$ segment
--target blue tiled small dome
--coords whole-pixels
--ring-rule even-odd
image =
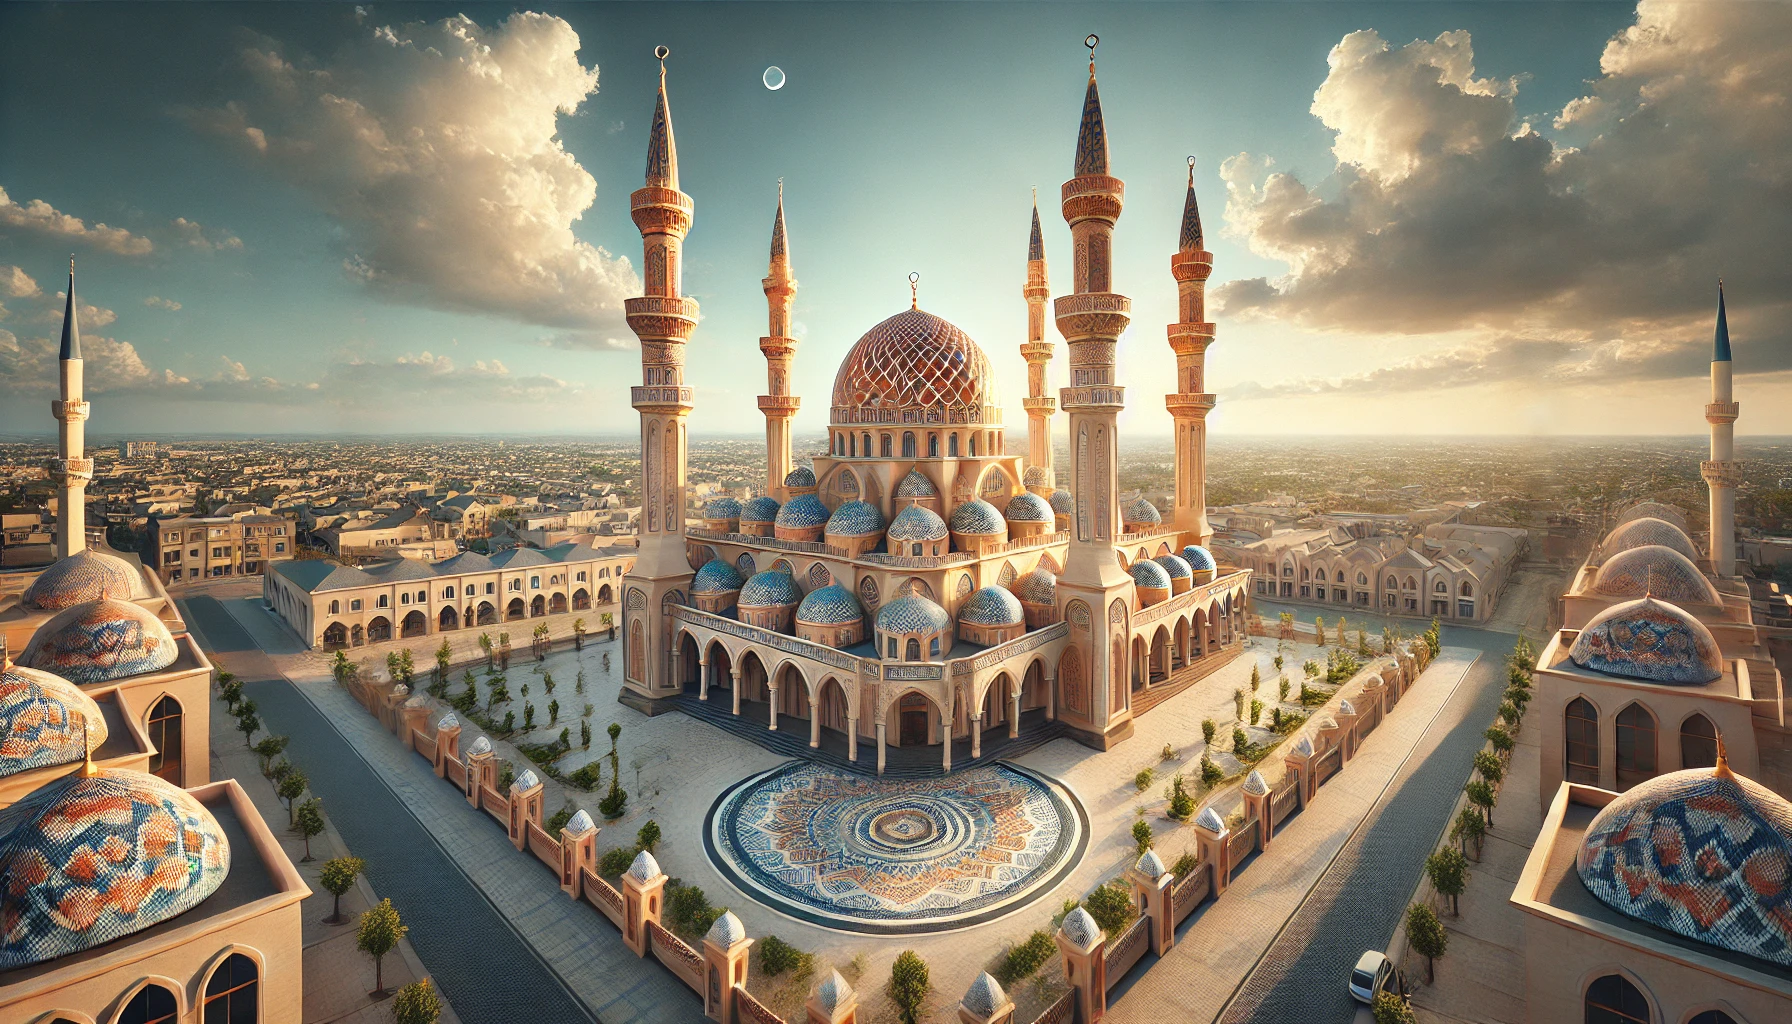
[[[853,594],[840,584],[831,584],[810,592],[801,602],[795,614],[796,621],[819,625],[839,625],[862,620],[862,610]]]
[[[1069,516],[1074,515],[1074,498],[1068,490],[1060,488],[1054,491],[1049,499],[1049,503],[1054,513]]]
[[[912,469],[898,484],[894,494],[896,498],[936,497],[939,491],[927,477]]]
[[[1192,579],[1192,568],[1189,563],[1179,556],[1171,554],[1165,554],[1152,559],[1164,569],[1171,579]]]
[[[890,601],[881,606],[876,617],[876,628],[881,632],[898,634],[913,633],[944,632],[951,627],[951,618],[939,604],[915,594],[908,594]]]
[[[889,526],[887,533],[888,538],[894,541],[926,541],[943,540],[948,536],[945,522],[931,510],[919,505],[912,505],[903,509]]]
[[[177,660],[178,654],[174,639],[163,622],[141,606],[111,598],[107,598],[68,608],[52,617],[35,632],[19,660],[23,665],[47,671],[78,683],[98,683],[165,669]]]
[[[1007,527],[999,511],[991,504],[980,499],[973,499],[960,505],[951,512],[950,527],[952,532],[971,535],[1005,534]]]
[[[1160,513],[1150,501],[1141,496],[1124,504],[1122,508],[1122,522],[1131,525],[1159,525],[1162,521]]]
[[[755,574],[744,583],[737,599],[737,604],[742,607],[773,607],[799,604],[803,596],[793,578],[787,573],[776,571],[763,571]]]
[[[1182,552],[1182,557],[1193,571],[1217,570],[1217,564],[1210,550],[1200,545],[1186,545]]]
[[[1057,579],[1047,568],[1039,567],[1019,577],[1010,584],[1011,591],[1023,602],[1042,605],[1054,605]]]
[[[740,518],[742,513],[742,506],[740,502],[732,497],[722,496],[710,500],[704,507],[703,518],[707,520],[736,520]]]
[[[52,611],[99,599],[103,596],[126,600],[148,596],[135,568],[123,559],[91,549],[84,550],[59,559],[41,572],[24,592],[23,599],[26,604],[39,610]]]
[[[43,767],[82,761],[89,751],[102,746],[108,737],[108,727],[96,702],[75,685],[47,672],[7,663],[0,670],[0,777]]]
[[[1703,685],[1722,675],[1723,659],[1713,635],[1705,625],[1679,607],[1648,597],[1611,606],[1594,617],[1578,634],[1568,653],[1574,664],[1606,674],[1670,684]]]
[[[812,494],[799,495],[790,499],[777,513],[775,520],[777,526],[789,528],[807,528],[825,525],[829,518],[829,512],[816,495]]]
[[[1662,519],[1644,517],[1625,522],[1610,532],[1600,546],[1600,559],[1608,559],[1625,550],[1646,545],[1659,545],[1668,547],[1695,561],[1700,556],[1685,533],[1677,527]]]
[[[783,486],[791,488],[812,488],[817,486],[816,476],[809,467],[797,467],[789,472],[783,480]]]
[[[1044,523],[1055,523],[1055,513],[1051,504],[1045,499],[1031,492],[1023,492],[1010,499],[1004,512],[1004,517],[1011,522]]]
[[[764,523],[774,522],[780,509],[779,503],[771,496],[761,496],[751,499],[742,505],[739,519],[743,522]]]
[[[882,513],[876,506],[861,500],[853,500],[838,505],[827,523],[825,533],[851,537],[867,536],[883,532],[886,525]]]
[[[1132,565],[1130,572],[1136,586],[1169,589],[1171,584],[1169,575],[1161,565],[1148,559],[1142,559]]]
[[[984,626],[1000,626],[1013,625],[1023,621],[1024,613],[1018,598],[1003,587],[991,585],[976,590],[959,605],[958,612],[959,621]]]
[[[733,564],[719,558],[714,558],[704,564],[695,574],[692,584],[692,592],[698,594],[712,594],[741,590],[744,581],[740,573]]]

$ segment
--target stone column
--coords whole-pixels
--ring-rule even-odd
[[[1160,956],[1165,955],[1174,944],[1174,926],[1173,889],[1175,878],[1166,868],[1154,850],[1147,850],[1125,874],[1133,889],[1136,903],[1142,916],[1149,920],[1148,933],[1152,952]]]
[[[980,742],[981,730],[981,712],[969,716],[969,726],[971,733],[972,750],[971,755],[973,760],[980,756],[981,750]]]
[[[532,770],[526,770],[512,782],[509,795],[510,805],[508,829],[512,843],[519,851],[527,848],[527,824],[534,824],[539,828],[542,821],[542,809],[544,785]]]
[[[1021,712],[1021,688],[1016,687],[1012,692],[1010,702],[1011,706],[1008,735],[1012,739],[1018,737]]]
[[[779,688],[775,685],[768,685],[768,700],[769,706],[768,727],[769,731],[777,731],[778,705],[778,696]]]
[[[732,714],[736,716],[740,714],[743,679],[744,674],[742,665],[737,662],[731,666],[732,685]]]
[[[1241,788],[1246,819],[1259,821],[1259,847],[1264,850],[1268,849],[1273,829],[1273,815],[1270,805],[1270,789],[1265,779],[1258,770],[1252,769]]]
[[[1055,673],[1047,671],[1042,674],[1046,693],[1046,717],[1047,721],[1055,720]]]
[[[858,739],[858,719],[850,716],[847,721],[848,749],[848,761],[856,763]]]
[[[1358,743],[1357,726],[1360,716],[1352,702],[1346,699],[1340,701],[1335,717],[1338,724],[1338,731],[1335,738],[1343,747],[1343,758],[1346,763],[1355,756]]]
[[[582,894],[582,871],[597,872],[597,861],[595,851],[595,840],[600,830],[586,811],[580,809],[562,830],[560,837],[561,849],[561,889],[576,901]]]
[[[746,937],[742,924],[732,912],[723,912],[703,939],[701,952],[704,962],[703,996],[706,1016],[719,1024],[735,1024],[734,995],[736,988],[746,986],[747,954],[753,940]]]
[[[1012,1024],[1016,1006],[995,979],[987,972],[981,972],[972,983],[958,1004],[957,1015],[961,1024]]]
[[[422,731],[426,723],[429,710],[426,700],[420,696],[413,696],[404,701],[399,708],[397,718],[397,729],[402,743],[407,749],[416,750],[415,740],[418,733]]]
[[[481,736],[476,738],[465,761],[466,773],[466,790],[468,802],[476,808],[482,806],[481,790],[488,787],[494,789],[497,777],[497,763],[488,738]]]
[[[447,761],[451,758],[459,761],[459,739],[462,727],[456,714],[449,712],[437,722],[435,735],[436,741],[436,748],[433,766],[435,775],[439,778],[445,778]]]
[[[710,668],[705,655],[699,655],[699,700],[707,702],[707,693],[710,686]]]
[[[1217,811],[1210,805],[1197,816],[1195,832],[1199,859],[1212,867],[1213,896],[1217,899],[1227,887],[1231,867],[1227,854],[1229,831]]]
[[[942,766],[944,771],[949,772],[952,764],[952,740],[953,722],[949,712],[941,712],[942,752]]]
[[[1072,990],[1075,1009],[1074,1019],[1080,1024],[1097,1024],[1106,1014],[1105,946],[1107,937],[1086,910],[1079,906],[1065,917],[1054,937],[1062,955],[1067,984]]]
[[[877,774],[883,775],[886,765],[886,742],[887,722],[880,720],[875,725],[877,748]]]
[[[659,923],[662,911],[662,891],[668,879],[651,853],[641,850],[621,878],[624,916],[623,938],[629,949],[641,957],[646,956],[649,949],[648,921]]]
[[[1304,809],[1313,797],[1311,762],[1316,752],[1311,738],[1304,734],[1297,739],[1284,758],[1285,770],[1297,779],[1296,788],[1300,807]]]

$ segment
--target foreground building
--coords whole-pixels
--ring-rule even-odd
[[[271,563],[292,559],[295,547],[294,524],[278,515],[248,513],[244,514],[151,519],[149,527],[155,571],[164,584],[265,573]]]

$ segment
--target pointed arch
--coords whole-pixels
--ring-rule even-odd
[[[1716,767],[1720,735],[1712,721],[1701,712],[1694,712],[1681,722],[1679,732],[1682,769]]]

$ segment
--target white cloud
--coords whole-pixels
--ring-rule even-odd
[[[0,267],[0,292],[14,298],[32,298],[41,295],[41,289],[37,282],[16,265]]]
[[[182,303],[177,301],[156,296],[150,296],[144,300],[145,306],[170,312],[178,311],[183,308]]]
[[[109,326],[118,319],[115,310],[90,304],[77,300],[78,325],[84,330]],[[55,323],[59,331],[65,314],[67,299],[67,292],[58,290],[54,295],[54,303],[46,303],[36,318],[40,321]]]
[[[306,190],[345,232],[345,270],[365,286],[394,300],[459,311],[484,312],[556,328],[615,331],[621,326],[621,300],[640,289],[629,261],[575,238],[572,227],[595,202],[597,184],[556,138],[559,115],[571,115],[596,88],[597,71],[578,62],[579,36],[560,18],[523,11],[488,29],[465,17],[372,29],[323,62],[288,56],[272,40],[244,51],[241,63],[251,86],[241,100],[190,115],[197,125],[239,141],[252,158]]]
[[[148,254],[154,247],[150,240],[121,228],[114,228],[98,222],[88,226],[82,219],[59,211],[41,199],[34,199],[22,205],[17,203],[0,186],[0,233],[9,230],[43,237],[79,241],[116,254],[131,256]]]
[[[184,217],[177,217],[171,224],[178,238],[188,246],[210,251],[227,250],[241,251],[244,246],[240,238],[226,231],[214,231],[209,233],[201,224]]]

